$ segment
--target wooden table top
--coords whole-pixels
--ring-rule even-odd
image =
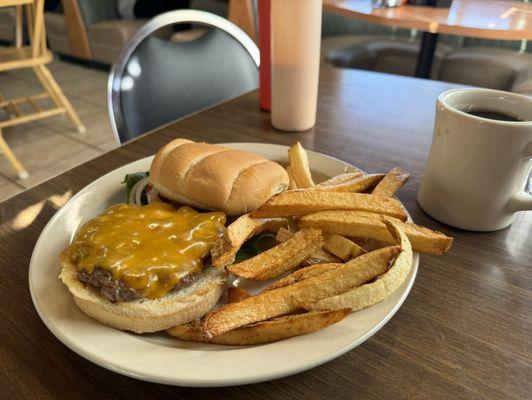
[[[356,398],[373,399],[528,398],[532,391],[531,334],[532,251],[531,247],[532,213],[521,213],[509,229],[493,233],[471,233],[446,227],[429,218],[417,205],[415,196],[431,142],[436,95],[458,85],[354,70],[336,70],[324,69],[321,76],[317,126],[309,132],[293,134],[276,131],[270,126],[269,114],[259,111],[257,93],[253,92],[177,122],[119,148],[7,200],[0,204],[0,369],[0,398],[86,399],[234,399],[261,398],[283,399]],[[441,257],[422,256],[419,271],[411,293],[395,316],[367,342],[335,360],[303,373],[275,381],[246,386],[208,389],[179,388],[142,382],[110,372],[82,358],[66,347],[48,331],[33,308],[28,288],[28,264],[37,238],[58,207],[73,194],[102,175],[122,165],[155,153],[164,144],[177,136],[213,142],[254,141],[290,144],[299,139],[305,147],[340,158],[371,172],[382,172],[398,165],[413,175],[399,195],[416,222],[455,236],[455,242],[449,253]]]
[[[393,8],[372,8],[372,0],[323,0],[324,8],[329,11],[381,25],[410,29],[416,29],[424,32],[437,33],[482,38],[487,39],[510,40],[532,39],[532,4],[515,1],[487,0],[453,0],[450,8],[437,8],[433,7],[409,5]]]

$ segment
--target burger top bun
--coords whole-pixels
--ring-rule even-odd
[[[176,202],[202,209],[222,211],[228,215],[233,216],[241,215],[255,210],[263,204],[267,199],[276,194],[287,189],[289,182],[289,178],[284,168],[276,163],[254,154],[248,152],[205,143],[198,143],[185,139],[175,139],[160,149],[153,160],[150,171],[150,180],[155,189],[165,197]]]

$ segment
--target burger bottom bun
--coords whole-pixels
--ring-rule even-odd
[[[223,286],[226,276],[225,272],[210,268],[206,269],[194,283],[189,286],[158,299],[139,299],[131,301],[113,303],[100,294],[98,290],[79,281],[77,277],[78,273],[76,268],[64,254],[61,258],[62,269],[59,277],[73,295],[76,304],[82,312],[101,323],[114,328],[140,333],[161,331],[177,325],[181,325],[201,317],[214,307],[223,293]]]

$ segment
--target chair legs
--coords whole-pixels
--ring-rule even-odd
[[[86,129],[69,101],[66,97],[50,72],[46,66],[42,65],[33,68],[37,77],[43,86],[57,106],[64,108],[68,116],[76,127],[79,133],[83,134],[86,133]]]
[[[3,124],[3,127],[16,125],[22,123],[44,118],[54,115],[66,113],[81,134],[85,133],[86,129],[72,106],[46,66],[42,65],[33,67],[33,69],[39,81],[46,91],[46,94],[31,96],[27,98],[14,100],[10,102],[5,100],[0,94],[0,107],[5,109],[10,114],[12,118]],[[28,178],[29,174],[24,167],[16,157],[5,141],[2,134],[2,129],[0,126],[0,154],[4,154],[12,165],[21,180]],[[43,111],[33,102],[37,99],[47,98],[47,96],[52,100],[57,108]],[[17,103],[22,101],[31,104],[35,110],[35,114],[23,114],[17,106]]]
[[[7,158],[17,172],[19,179],[23,180],[28,178],[29,174],[24,167],[18,160],[10,148],[5,141],[2,132],[0,128],[0,154],[3,153]]]

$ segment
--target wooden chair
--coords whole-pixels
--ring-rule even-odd
[[[53,58],[52,53],[47,49],[44,22],[44,0],[0,0],[0,7],[16,7],[16,38],[14,47],[0,48],[0,72],[23,68],[32,68],[45,91],[37,95],[9,100],[3,98],[0,92],[0,108],[3,108],[8,116],[8,119],[0,120],[0,153],[4,153],[18,174],[20,179],[28,178],[28,172],[18,160],[3,138],[1,129],[66,113],[80,133],[85,133],[85,128],[77,114],[46,66]],[[30,45],[23,45],[23,7],[26,15],[28,34],[30,41]],[[46,109],[41,107],[38,102],[44,99],[51,99],[55,106]],[[20,105],[25,103],[30,106],[33,112],[25,113],[20,109]]]
[[[232,22],[240,28],[256,43],[259,41],[257,37],[258,33],[255,21],[254,9],[252,0],[229,0],[228,5],[229,6],[227,19]]]

